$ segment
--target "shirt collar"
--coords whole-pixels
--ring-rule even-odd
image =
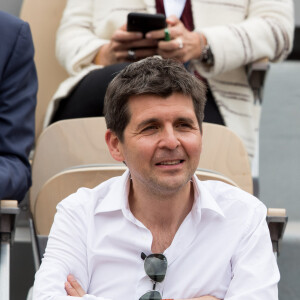
[[[213,196],[212,196],[210,192],[202,181],[201,182],[195,174],[192,179],[194,188],[195,201],[194,203],[193,210],[201,215],[201,211],[204,210],[210,210],[220,215],[225,218],[225,215],[223,211],[217,203]]]
[[[130,173],[128,169],[127,169],[122,176],[121,176],[116,180],[114,177],[114,182],[108,186],[108,190],[103,199],[97,206],[95,212],[96,213],[115,211],[118,210],[129,211],[128,197],[130,185]],[[194,205],[192,211],[197,212],[201,217],[201,210],[204,209],[210,210],[220,215],[225,218],[224,213],[211,194],[202,182],[198,179],[196,175],[193,175],[192,182],[193,182],[195,199]]]
[[[95,213],[108,212],[119,210],[125,208],[129,210],[128,200],[128,196],[130,185],[130,174],[128,168],[121,177],[109,179],[115,181],[111,184],[107,186],[106,192],[103,196],[103,199],[98,199],[99,202],[95,210]],[[99,196],[102,198],[102,195]]]

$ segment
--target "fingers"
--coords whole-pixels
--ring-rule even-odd
[[[135,52],[136,58],[139,59],[145,58],[151,56],[157,55],[158,54],[157,49],[158,48],[148,48],[150,49],[144,48],[145,49],[141,48],[142,49],[136,49]]]
[[[170,41],[160,41],[158,44],[158,54],[165,58],[173,58],[178,60],[184,63],[192,59],[197,59],[201,56],[202,48],[202,44],[200,39],[200,35],[196,32],[190,32],[186,30],[183,35],[180,35]]]
[[[121,42],[119,43],[125,42],[139,40],[143,38],[143,34],[140,32],[128,32],[127,29],[127,24],[125,24],[122,26],[114,32],[111,38],[111,41]]]
[[[170,41],[160,41],[158,45],[159,49],[163,51],[175,51],[179,49],[183,48],[183,40],[181,38],[177,38]]]
[[[164,40],[165,36],[165,32],[164,29],[159,29],[161,30],[156,30],[148,32],[146,35],[146,39],[163,40]]]
[[[168,25],[168,29],[171,40],[176,38],[183,35],[186,29],[185,28],[182,22],[174,15],[168,17],[166,21]],[[146,34],[146,38],[150,38],[160,40],[164,40],[165,38],[165,29],[159,29],[161,30],[157,30],[151,31]]]
[[[65,282],[65,289],[67,293],[68,296],[72,296],[77,297],[79,296],[77,292],[71,285],[69,282]]]
[[[127,43],[124,47],[123,49],[128,49],[145,48],[156,48],[158,44],[158,42],[157,40],[149,39],[144,39],[140,40]]]
[[[111,47],[111,51],[110,52],[116,62],[123,62],[134,61],[150,56],[156,55],[157,53],[157,47],[158,41],[154,40],[152,40],[142,39],[142,40],[127,42],[120,43],[116,42],[113,42]],[[133,57],[129,55],[129,49],[130,50],[134,52],[134,59]]]
[[[166,23],[171,26],[174,26],[180,23],[181,21],[176,17],[178,16],[172,15],[170,16],[166,19]]]
[[[170,41],[163,41],[159,42],[158,49],[158,54],[162,56],[164,58],[171,58],[179,60],[181,62],[185,62],[186,54],[186,48],[184,48],[184,43],[182,39],[178,38]]]
[[[158,42],[159,41],[153,40],[148,40],[142,39],[142,40],[130,42],[123,43],[113,42],[111,45],[111,51],[116,52],[116,53],[120,51],[127,51],[130,49],[140,49],[153,48],[157,48]]]
[[[119,51],[115,53],[117,62],[131,62],[151,56],[159,54],[157,52],[157,48],[142,48],[140,49],[139,49]]]
[[[146,39],[165,40],[165,29],[159,29],[161,30],[156,30],[148,32],[146,35]],[[183,35],[184,31],[181,27],[182,27],[181,24],[180,26],[172,27],[168,27],[168,29],[169,35],[171,40]]]
[[[67,282],[65,282],[65,289],[67,293],[69,296],[82,297],[86,294],[82,287],[81,286],[78,282],[74,277],[73,275],[68,275],[67,280]]]
[[[133,41],[137,40],[141,40],[143,38],[143,34],[140,32],[130,32],[119,29],[117,30],[116,30],[111,39],[112,40],[120,43],[125,42]]]

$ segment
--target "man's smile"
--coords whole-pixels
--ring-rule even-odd
[[[158,165],[176,165],[180,164],[184,162],[184,160],[171,160],[167,161],[163,161],[155,164]]]

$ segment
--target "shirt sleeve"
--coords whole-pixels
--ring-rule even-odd
[[[277,285],[280,277],[275,257],[273,253],[269,230],[266,221],[266,209],[264,205],[260,204],[253,213],[251,217],[248,218],[246,228],[242,239],[231,261],[232,267],[232,279],[224,300],[259,300],[263,299],[276,300],[278,299],[278,290]]]
[[[280,1],[274,0],[250,0],[247,14],[242,22],[208,27],[201,29],[206,37],[214,55],[215,65],[208,69],[201,64],[196,62],[199,71],[204,77],[209,78],[216,75],[227,72],[248,64],[256,60],[267,57],[270,61],[274,62],[285,59],[293,47],[294,17],[293,0],[284,0]],[[224,10],[224,14],[230,14],[230,6]]]
[[[109,300],[101,297],[86,294],[83,298],[73,297],[67,296],[64,286],[68,275],[72,273],[84,290],[88,293],[90,278],[89,270],[87,260],[87,248],[86,250],[88,231],[87,233],[88,223],[92,216],[88,212],[88,203],[92,199],[86,195],[86,191],[79,189],[77,193],[71,195],[58,204],[54,222],[50,232],[44,257],[40,268],[36,274],[33,291],[33,300],[68,300],[72,299],[103,300]]]
[[[20,25],[17,32],[15,41],[6,41],[15,37],[12,34],[13,30],[8,28],[4,33],[5,37],[0,37],[5,46],[12,45],[12,47],[9,51],[8,59],[4,63],[5,66],[4,71],[0,77],[0,199],[12,199],[21,201],[24,197],[31,184],[31,169],[28,157],[34,141],[35,111],[37,87],[37,78],[35,66],[33,58],[34,54],[33,44],[30,29],[27,23],[18,21]]]
[[[68,0],[57,34],[56,47],[56,56],[61,64],[70,75],[75,75],[81,71],[85,67],[91,64],[100,47],[104,44],[109,42],[107,39],[102,39],[95,34],[93,28],[93,0]]]

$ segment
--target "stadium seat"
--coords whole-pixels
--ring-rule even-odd
[[[39,86],[37,97],[36,120],[36,137],[38,137],[42,131],[44,118],[48,104],[55,92],[61,82],[68,77],[67,72],[61,67],[56,59],[55,52],[55,47],[56,31],[59,25],[63,10],[66,4],[66,0],[53,0],[49,1],[31,0],[23,0],[23,1],[19,17],[30,24],[33,40],[35,47],[35,60],[37,71]]]
[[[93,188],[103,182],[113,177],[122,175],[127,168],[125,165],[103,165],[99,164],[97,165],[81,166],[70,168],[51,177],[43,186],[36,199],[34,215],[34,227],[36,235],[35,257],[37,266],[42,258],[46,245],[47,237],[50,231],[56,210],[56,206],[62,199],[75,192],[81,187]],[[212,171],[201,169],[197,169],[196,174],[200,180],[219,180],[232,185],[237,186],[234,182],[228,178],[218,173]]]
[[[30,206],[33,217],[32,226],[32,233],[37,241],[34,247],[36,265],[38,269],[41,253],[40,248],[44,249],[45,243],[55,212],[55,208],[58,202],[81,186],[93,187],[112,176],[119,175],[125,170],[125,166],[113,160],[104,141],[104,134],[106,130],[105,120],[102,116],[95,118],[88,118],[65,120],[52,124],[42,133],[37,143],[32,167],[33,183],[30,193]],[[238,186],[248,192],[252,193],[252,179],[250,166],[247,153],[241,140],[225,126],[203,123],[203,148],[197,173],[202,180],[212,179],[219,180]],[[271,234],[274,244],[274,251],[278,249],[277,244],[283,233],[286,221],[285,211],[280,210],[280,215],[277,211],[273,211],[272,216],[268,218],[269,228],[275,232]],[[272,226],[276,223],[281,226]]]
[[[95,118],[86,118],[65,120],[57,122],[51,125],[43,131],[36,144],[32,167],[32,179],[33,183],[30,192],[30,205],[31,211],[34,211],[35,201],[38,193],[46,181],[55,174],[73,166],[95,164],[119,164],[111,156],[107,148],[104,138],[106,127],[105,121],[103,117],[97,117]],[[203,123],[203,129],[204,133],[203,140],[203,148],[199,164],[199,168],[215,171],[233,180],[236,184],[247,192],[252,193],[252,186],[251,171],[246,151],[243,144],[239,138],[226,127],[213,124]]]

